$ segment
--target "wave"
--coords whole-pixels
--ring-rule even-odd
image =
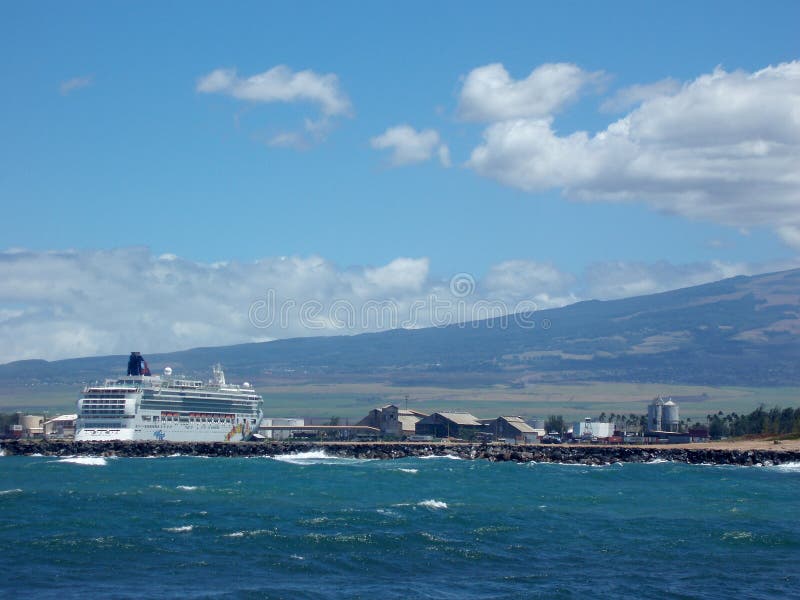
[[[55,462],[63,463],[67,463],[83,465],[90,466],[106,466],[107,462],[106,458],[102,457],[69,457],[60,459]]]
[[[198,488],[198,486],[183,485],[179,485],[175,487],[177,488],[176,489],[187,491],[191,491],[199,489]]]
[[[7,495],[22,493],[23,491],[22,489],[16,488],[14,489],[4,490],[0,490],[0,496]]]
[[[449,454],[442,455],[433,455],[421,456],[417,458],[424,459],[443,459],[460,460],[464,460],[460,457],[455,455]]]
[[[324,450],[312,450],[314,451],[301,452],[289,454],[278,455],[271,457],[274,460],[291,464],[301,465],[324,464],[328,465],[337,464],[347,464],[367,462],[374,459],[359,459],[332,455],[328,455]]]
[[[443,501],[434,500],[434,499],[425,500],[416,504],[419,506],[436,510],[447,509],[448,507],[447,503]]]
[[[402,472],[415,474],[419,472],[419,470],[418,469],[410,468],[399,468],[398,471]]]
[[[4,448],[0,448],[0,457],[2,457],[6,456]]]
[[[774,470],[786,472],[800,472],[800,462],[788,462],[778,465],[773,465],[769,467]]]
[[[192,525],[184,525],[186,526],[181,526],[166,528],[164,528],[164,531],[178,533],[190,532],[194,529]]]
[[[261,529],[257,529],[255,530],[241,530],[232,532],[224,535],[223,537],[232,538],[237,538],[250,537],[273,533],[269,530]]]

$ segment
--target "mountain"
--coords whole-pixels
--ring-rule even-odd
[[[233,379],[259,381],[303,378],[307,380],[382,380],[409,385],[431,383],[461,385],[478,382],[523,384],[536,381],[618,381],[760,386],[800,385],[800,269],[747,277],[743,276],[658,294],[608,301],[587,301],[560,308],[444,327],[331,337],[302,338],[156,354],[141,349],[155,372],[168,365],[180,373],[205,378],[212,363],[221,362]],[[0,384],[73,383],[124,373],[128,356],[105,356],[54,361],[28,360],[0,365]]]

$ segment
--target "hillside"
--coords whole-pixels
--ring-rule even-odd
[[[800,384],[800,269],[782,272],[748,277],[743,276],[658,294],[611,301],[586,301],[558,309],[539,311],[519,318],[497,319],[439,328],[391,331],[351,336],[304,338],[155,354],[141,348],[155,372],[168,364],[178,372],[205,378],[211,364],[220,361],[233,378],[259,381],[301,377],[313,380],[383,380],[405,385],[429,384],[508,383],[519,385],[532,382],[612,381],[764,386]],[[76,383],[125,372],[126,356],[106,356],[55,361],[27,360],[0,365],[0,384]]]

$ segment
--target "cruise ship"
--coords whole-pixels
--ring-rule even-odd
[[[132,352],[129,359],[126,377],[106,380],[104,384],[87,386],[79,400],[75,439],[79,441],[144,440],[234,442],[249,439],[257,430],[262,417],[263,400],[248,383],[233,385],[226,382],[222,367],[218,364],[212,368],[213,378],[208,382],[173,377],[171,367],[165,367],[163,375],[151,375],[148,365],[139,352]]]

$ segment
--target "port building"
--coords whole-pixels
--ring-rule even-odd
[[[439,438],[470,438],[479,433],[491,433],[486,423],[469,413],[451,412],[437,412],[423,418],[416,423],[415,430],[415,435],[428,436]]]
[[[418,411],[407,409],[401,409],[393,404],[389,404],[382,407],[371,410],[368,415],[359,421],[356,425],[372,427],[379,429],[382,435],[400,438],[415,435],[416,433],[416,424],[422,419],[430,415]]]
[[[614,436],[614,423],[594,421],[590,418],[587,418],[582,421],[573,424],[573,438],[578,439],[606,439]]]
[[[489,423],[490,432],[497,441],[505,441],[511,443],[535,443],[538,439],[537,431],[527,423],[519,416],[500,416]]]

